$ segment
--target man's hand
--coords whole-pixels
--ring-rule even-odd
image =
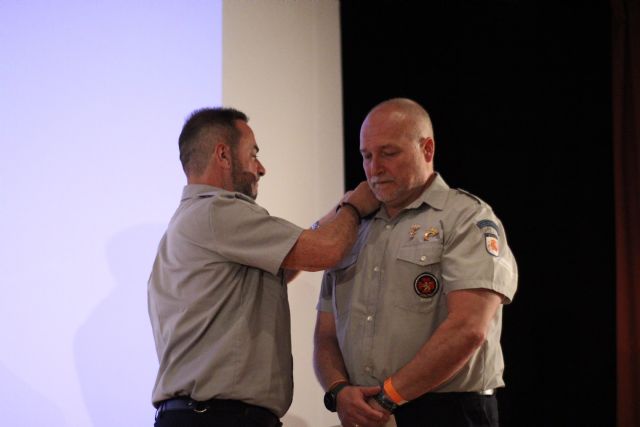
[[[390,418],[391,413],[389,412],[380,405],[373,397],[368,397],[367,402],[372,408],[385,414],[386,419]]]
[[[352,192],[348,192],[343,199],[343,202],[347,202],[353,204],[358,210],[361,217],[367,216],[379,208],[380,202],[376,199],[367,182],[363,180]]]
[[[338,394],[337,401],[337,411],[343,426],[348,427],[378,427],[383,425],[388,421],[389,415],[382,410],[374,409],[367,401],[373,396],[380,392],[380,387],[369,387],[347,386]]]

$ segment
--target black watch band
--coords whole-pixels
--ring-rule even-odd
[[[381,392],[374,396],[374,398],[379,405],[386,410],[391,413],[395,413],[393,412],[400,406],[396,404],[396,403],[392,401],[390,397],[385,394],[383,390]]]
[[[340,391],[345,387],[351,385],[347,382],[341,382],[326,392],[324,396],[324,404],[327,410],[333,412],[337,412],[337,396]]]

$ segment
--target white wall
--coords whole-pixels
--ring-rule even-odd
[[[340,53],[339,5],[337,0],[271,1],[224,0],[223,63],[223,103],[243,109],[249,116],[267,172],[261,183],[257,201],[274,215],[280,216],[302,226],[309,225],[334,205],[343,193],[342,103]],[[312,362],[312,340],[321,273],[303,273],[289,288],[291,310],[295,384],[293,405],[282,421],[286,427],[323,427],[338,424],[337,417],[325,409],[322,403],[323,391],[315,379]]]
[[[185,117],[195,108],[223,103],[246,111],[261,147],[260,156],[267,169],[258,201],[274,214],[308,226],[340,198],[343,183],[338,1],[231,0],[137,1],[114,0],[107,2],[29,0],[0,1],[0,146],[3,154],[0,169],[0,415],[2,426],[151,426],[154,412],[149,399],[157,367],[146,307],[146,283],[158,240],[177,204],[184,179],[178,159],[177,138]],[[296,384],[294,402],[284,426],[326,426],[336,424],[336,417],[322,408],[322,391],[314,378],[311,360],[313,327],[320,274],[304,274],[290,287]]]
[[[184,179],[177,157],[177,138],[185,116],[197,106],[221,103],[221,70],[222,4],[220,0],[156,1],[152,0],[95,2],[87,1],[0,1],[0,219],[0,421],[3,426],[152,426],[154,411],[149,401],[157,364],[146,308],[146,284],[158,239],[178,202]]]

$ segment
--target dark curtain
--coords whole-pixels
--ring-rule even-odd
[[[615,175],[615,192],[617,269],[617,326],[618,426],[640,426],[640,11],[639,2],[635,0],[612,0],[613,22],[612,71],[614,167]]]

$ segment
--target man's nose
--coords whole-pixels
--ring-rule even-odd
[[[262,177],[263,176],[266,174],[266,170],[261,162],[258,159],[258,175]]]
[[[378,175],[382,173],[383,172],[383,168],[381,163],[378,157],[376,156],[372,156],[370,166],[370,171],[371,175]]]

